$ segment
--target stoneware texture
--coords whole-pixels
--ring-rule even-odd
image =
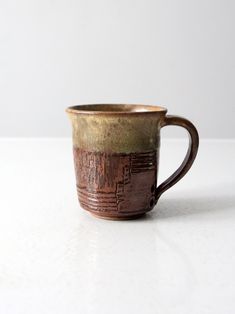
[[[197,130],[191,122],[182,117],[166,115],[167,109],[157,106],[113,104],[99,104],[95,105],[85,105],[69,107],[67,111],[72,123],[73,135],[73,148],[78,198],[82,207],[100,218],[123,220],[136,218],[151,210],[155,205],[161,194],[183,177],[192,165],[197,153],[199,141]],[[187,129],[190,139],[188,151],[183,162],[176,172],[157,188],[157,183],[160,137],[160,129],[167,125],[178,125]]]

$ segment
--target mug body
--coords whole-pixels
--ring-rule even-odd
[[[136,105],[123,105],[119,104],[111,105],[104,105],[84,105],[71,107],[66,110],[72,122],[73,134],[73,148],[78,198],[81,206],[97,216],[109,219],[128,219],[135,218],[151,210],[154,206],[156,202],[156,198],[155,194],[157,181],[160,137],[160,129],[167,111],[165,108],[156,106]]]

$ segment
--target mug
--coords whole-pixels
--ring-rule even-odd
[[[170,115],[166,115],[167,109],[159,106],[123,104],[91,104],[68,107],[66,110],[72,123],[73,135],[73,150],[78,198],[81,206],[96,216],[102,218],[118,220],[138,218],[147,212],[153,209],[162,193],[171,187],[185,175],[192,165],[198,151],[199,139],[198,133],[194,125],[188,120],[182,117]],[[188,131],[190,140],[187,153],[181,165],[169,178],[159,185],[157,185],[158,166],[159,162],[160,129],[168,125],[174,125],[183,127]]]

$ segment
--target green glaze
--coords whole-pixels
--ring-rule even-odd
[[[80,106],[77,106],[78,109],[70,108],[67,111],[72,122],[73,132],[73,143],[74,147],[83,149],[89,151],[97,151],[108,152],[125,153],[151,151],[156,150],[159,145],[160,128],[161,128],[165,115],[166,111],[162,110],[157,110],[160,107],[157,107],[156,111],[113,111],[107,112],[97,111],[93,114],[82,110],[79,110]]]

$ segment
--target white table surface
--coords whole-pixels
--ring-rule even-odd
[[[67,139],[1,139],[0,145],[0,314],[61,314],[65,313],[138,314],[201,314],[208,313],[235,314],[235,141],[201,141],[198,157],[192,169],[178,184],[163,195],[155,209],[148,215],[146,219],[122,222],[100,220],[79,208],[77,200],[71,146],[71,141]],[[165,140],[161,144],[160,182],[174,170],[182,159],[187,145],[185,141]]]

